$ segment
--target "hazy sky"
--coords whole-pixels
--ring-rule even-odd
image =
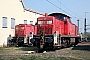
[[[79,18],[80,22],[80,26],[79,30],[82,32],[84,32],[84,26],[85,12],[87,12],[89,13],[86,13],[87,23],[87,25],[90,25],[90,20],[89,22],[90,18],[90,0],[23,0],[25,7],[28,8],[38,11],[44,13],[60,12],[64,13],[72,17],[71,21],[75,24],[77,24],[77,21]],[[87,26],[87,28],[90,28],[90,26]],[[90,29],[86,30],[90,32]],[[48,2],[49,1],[51,2]],[[51,4],[52,3],[54,4]],[[58,7],[55,7],[56,6]]]

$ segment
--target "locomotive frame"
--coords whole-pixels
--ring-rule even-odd
[[[77,31],[78,29],[76,25],[71,23],[72,22],[68,21],[68,17],[69,19],[70,17],[64,14],[59,13],[55,13],[50,15],[46,14],[44,15],[46,16],[37,18],[37,22],[38,23],[37,26],[38,30],[36,31],[38,31],[36,36],[35,34],[33,37],[34,38],[29,41],[34,41],[32,44],[40,49],[52,48],[55,49],[53,48],[67,47],[74,45],[75,46],[78,44],[81,39],[81,36],[78,36],[78,32]],[[55,28],[53,27],[55,26],[51,27],[53,25],[47,24],[48,25],[47,28],[45,24],[46,22],[45,23],[46,20],[49,21],[47,20],[51,18],[57,21],[54,22],[59,21],[57,22],[61,21],[62,23],[60,23],[64,25],[62,25],[63,29],[62,31],[58,32],[58,29],[59,27],[61,26],[57,24],[53,22],[53,24],[56,26],[54,27],[58,27],[57,29]],[[57,14],[55,15],[60,14],[66,17],[67,19],[64,21],[62,21],[64,19],[60,20],[62,19],[57,19],[57,17],[53,16],[55,17],[51,17],[55,14]],[[53,31],[50,31],[46,32],[47,30],[46,29],[50,28],[48,29],[52,28]],[[42,21],[43,24],[42,25],[39,23],[38,22],[41,21]],[[70,28],[73,30],[68,29]],[[67,22],[67,26],[66,24]],[[70,27],[71,26],[73,27]]]

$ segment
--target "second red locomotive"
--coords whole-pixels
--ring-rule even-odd
[[[37,26],[36,25],[26,24],[18,24],[20,25],[16,25],[15,28],[15,35],[12,40],[15,46],[19,46],[30,45],[31,44],[30,39],[34,37],[32,36],[37,34]]]

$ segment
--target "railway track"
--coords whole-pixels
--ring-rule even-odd
[[[42,53],[38,53],[36,50],[28,51],[30,50],[23,51],[19,51],[17,52],[18,49],[14,50],[16,51],[11,51],[10,49],[9,53],[6,53],[6,51],[3,53],[1,54],[0,52],[0,57],[5,58],[12,57],[16,57],[20,56],[24,57],[31,56],[51,56],[62,57],[60,56],[65,57],[73,57],[82,58],[84,60],[85,59],[86,60],[90,58],[90,43],[89,45],[90,42],[83,42],[79,43],[76,47],[72,47],[68,48],[60,49],[53,51],[43,51]],[[8,48],[7,49],[8,51]]]
[[[90,46],[90,42],[82,42],[79,44],[89,44]]]

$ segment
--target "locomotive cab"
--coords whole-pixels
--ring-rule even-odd
[[[52,34],[53,33],[52,29],[53,25],[53,18],[51,17],[42,17],[38,18],[37,22],[38,22],[37,26],[38,32],[37,34],[40,34],[40,31],[43,30],[44,32],[44,34]]]

